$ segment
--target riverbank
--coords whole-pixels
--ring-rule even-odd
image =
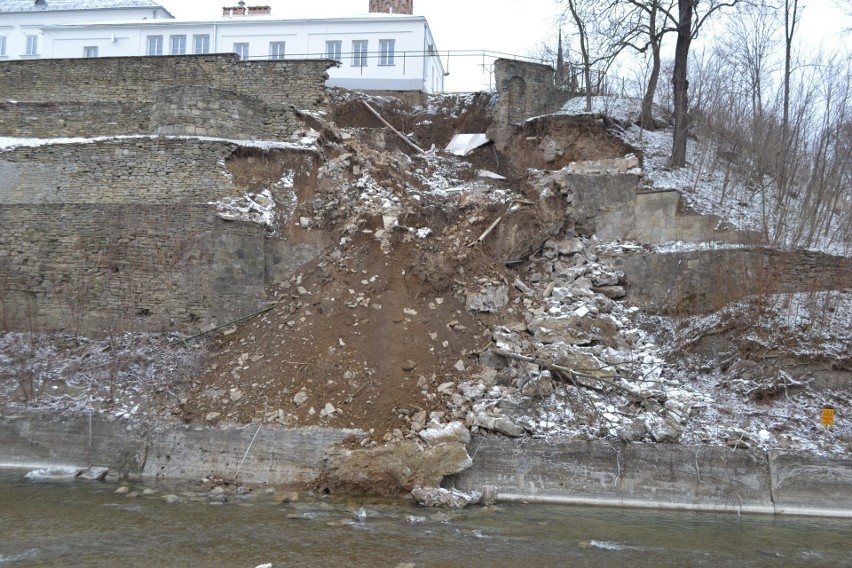
[[[445,478],[443,485],[470,492],[490,485],[497,489],[498,502],[514,502],[612,506],[638,508],[852,518],[852,459],[817,456],[805,453],[668,444],[625,444],[595,440],[526,438],[510,439],[495,435],[475,435],[467,447],[473,465],[461,473]],[[131,479],[196,480],[204,477],[303,489],[316,488],[328,471],[330,456],[342,452],[347,441],[364,435],[358,431],[326,428],[288,428],[265,425],[216,428],[109,419],[96,414],[79,414],[36,411],[13,411],[0,416],[0,467],[31,468],[54,466],[107,466],[114,476]]]

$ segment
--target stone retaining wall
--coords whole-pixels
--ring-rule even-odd
[[[151,118],[151,133],[159,135],[174,135],[209,136],[245,140],[254,139],[275,140],[288,138],[299,126],[299,122],[290,110],[266,105],[257,99],[230,92],[203,86],[178,86],[157,91]]]
[[[331,60],[241,61],[236,54],[177,56],[15,60],[0,63],[0,100],[67,102],[118,102],[130,104],[155,101],[157,91],[169,87],[187,85],[201,85],[256,98],[268,104],[313,108],[323,102],[328,69],[336,64]]]
[[[121,134],[148,134],[150,127],[150,105],[141,105],[134,103],[104,102],[21,102],[13,103],[0,101],[0,136],[32,138],[83,137],[110,136]]]
[[[625,273],[627,280],[628,302],[653,313],[688,315],[712,311],[749,295],[830,290],[848,288],[852,279],[852,259],[803,250],[783,251],[766,248],[723,248],[714,250],[695,250],[669,253],[639,252],[616,258],[616,267]]]
[[[194,331],[247,314],[265,304],[265,228],[251,223],[218,220],[215,206],[182,204],[143,205],[137,204],[94,204],[0,205],[0,321],[5,329],[65,329],[74,333],[99,334],[128,331]]]
[[[140,137],[79,144],[55,144],[32,147],[22,147],[0,152],[0,205],[22,204],[139,203],[146,205],[184,202],[203,203],[234,194],[235,188],[219,163],[234,152],[238,145],[221,142],[188,141],[163,138]]]
[[[315,247],[290,245],[283,240],[268,238],[265,226],[241,221],[224,221],[216,216],[216,200],[240,196],[244,191],[235,185],[224,164],[235,155],[250,152],[284,162],[299,171],[311,171],[316,155],[308,150],[277,150],[269,152],[242,148],[233,143],[141,137],[80,144],[57,144],[0,151],[0,328],[9,329],[34,326],[40,329],[64,329],[79,333],[103,334],[109,331],[195,331],[245,315],[264,305],[267,278],[278,277],[317,252]],[[290,196],[273,193],[283,207]]]

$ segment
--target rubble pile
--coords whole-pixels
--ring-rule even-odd
[[[648,316],[625,301],[629,285],[613,260],[641,245],[603,242],[574,230],[572,188],[563,181],[584,168],[575,163],[558,173],[513,169],[511,161],[486,144],[461,157],[441,151],[458,124],[480,125],[489,119],[476,98],[467,98],[465,111],[444,102],[414,110],[420,146],[433,149],[421,154],[360,114],[349,126],[312,115],[311,129],[298,136],[321,156],[315,171],[289,171],[267,190],[219,204],[219,216],[259,222],[269,227],[269,238],[323,243],[322,252],[287,278],[274,282],[269,290],[270,310],[193,342],[193,350],[207,349],[203,366],[193,354],[193,373],[173,372],[155,384],[162,396],[146,395],[132,374],[117,366],[111,382],[111,403],[101,400],[97,409],[123,419],[143,416],[209,426],[253,423],[281,427],[322,426],[360,431],[330,461],[337,472],[322,482],[332,490],[385,493],[421,486],[420,501],[464,506],[459,496],[434,492],[441,478],[471,465],[466,449],[472,434],[510,436],[603,438],[621,442],[726,444],[736,448],[774,445],[847,451],[852,445],[847,429],[828,434],[822,441],[801,416],[819,405],[818,396],[807,395],[797,407],[789,392],[806,392],[807,377],[789,375],[780,365],[772,377],[759,376],[747,354],[730,352],[725,363],[689,347],[717,333],[719,322],[748,316],[746,311],[707,315],[686,323]],[[786,401],[787,426],[776,420],[744,418],[743,400],[774,404]],[[596,160],[621,157],[622,143],[604,152],[605,137],[595,134]],[[850,304],[848,293],[839,308],[832,329],[841,329]],[[24,339],[7,333],[0,347],[18,345]],[[839,352],[848,348],[848,337],[836,336]],[[163,346],[163,351],[189,349],[174,342]],[[791,424],[802,425],[782,438],[778,433]],[[156,364],[134,372],[151,377]],[[74,382],[73,373],[48,380]],[[719,401],[741,401],[722,411]],[[6,381],[7,397],[18,386]],[[38,403],[51,403],[49,389]],[[750,332],[728,337],[732,343]]]

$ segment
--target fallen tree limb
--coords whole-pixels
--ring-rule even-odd
[[[362,100],[363,105],[390,130],[400,138],[408,145],[419,153],[423,154],[425,151],[419,147],[406,137],[406,136],[396,129],[389,123],[374,109],[367,102]]]
[[[512,352],[500,349],[493,349],[495,354],[511,359],[535,364],[561,376],[565,376],[570,378],[571,382],[578,386],[598,390],[594,386],[576,382],[579,379],[597,381],[621,391],[639,401],[656,400],[652,397],[643,397],[623,386],[611,379],[586,374],[575,370],[549,361]]]
[[[502,216],[499,216],[480,236],[479,238],[472,242],[466,246],[471,247],[478,243],[482,243],[487,236],[491,233],[502,220]]]

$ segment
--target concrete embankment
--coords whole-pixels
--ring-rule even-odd
[[[444,485],[466,491],[494,485],[501,501],[602,505],[706,511],[834,516],[852,518],[852,457],[831,458],[798,453],[739,450],[709,446],[647,445],[574,440],[512,439],[491,435],[474,437],[468,448],[474,465],[462,473],[445,479]],[[128,477],[187,479],[215,476],[252,483],[299,485],[309,483],[322,475],[331,449],[355,432],[320,428],[280,428],[252,425],[242,428],[203,428],[179,425],[159,426],[106,419],[98,415],[76,415],[28,411],[0,416],[0,467],[81,466],[101,465]]]

